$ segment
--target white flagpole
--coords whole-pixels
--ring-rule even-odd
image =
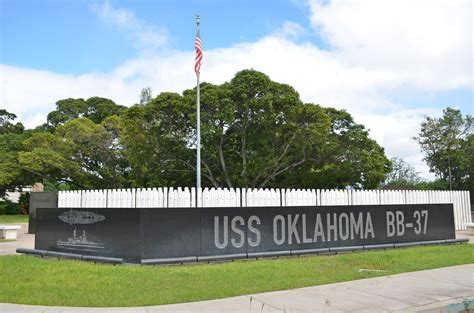
[[[199,204],[199,197],[201,185],[201,157],[200,150],[201,146],[200,141],[200,73],[197,73],[197,140],[196,147],[197,153],[196,176],[196,206],[200,205]],[[197,27],[197,31],[199,32],[200,21],[200,17],[198,14],[196,17]]]

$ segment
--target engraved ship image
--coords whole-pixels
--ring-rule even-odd
[[[105,216],[93,212],[87,211],[78,211],[70,209],[72,210],[65,212],[58,216],[59,219],[64,222],[70,225],[83,224],[91,224],[99,222],[105,220]]]
[[[61,239],[57,240],[57,246],[64,249],[76,250],[89,251],[93,251],[97,250],[104,249],[105,245],[104,243],[100,242],[95,238],[84,230],[82,231],[82,235],[77,236],[76,227],[74,227],[73,236],[64,240]],[[80,211],[71,209],[71,210],[62,213],[57,217],[62,221],[70,225],[84,225],[93,224],[105,220],[105,216],[93,212],[87,211]]]
[[[73,232],[73,237],[66,239],[68,240],[63,240],[59,239],[57,242],[57,246],[66,249],[82,250],[89,251],[97,250],[105,248],[105,244],[100,242],[94,241],[90,234],[88,239],[87,232],[83,230],[82,235],[77,236],[76,227]]]

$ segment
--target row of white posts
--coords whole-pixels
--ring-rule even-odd
[[[388,204],[407,204],[452,203],[454,208],[454,214],[456,230],[465,230],[465,224],[471,222],[470,196],[468,191],[439,191],[431,190],[427,191],[409,190],[331,190],[309,189],[257,189],[237,188],[233,189],[205,188],[198,192],[198,207],[205,207],[289,206],[353,205]],[[162,188],[128,189],[88,190],[68,191],[59,191],[58,196],[58,207],[72,208],[125,207],[129,208],[150,207],[162,208],[185,207],[194,207],[196,203],[196,188]]]

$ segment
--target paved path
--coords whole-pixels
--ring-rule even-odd
[[[474,244],[474,236],[472,235],[467,235],[467,232],[465,231],[456,231],[456,239],[467,238],[469,239],[469,244]]]
[[[85,312],[106,313],[132,313],[222,312],[291,312],[295,313],[308,312],[443,312],[443,307],[452,303],[459,303],[467,299],[474,300],[474,264],[464,265],[409,273],[312,287],[242,296],[216,300],[169,305],[129,308],[83,308],[49,307],[22,305],[0,304],[0,313],[81,313]]]
[[[20,247],[23,248],[29,248],[34,249],[34,240],[35,236],[32,234],[28,234],[28,223],[15,223],[11,225],[21,225],[23,228],[19,229],[17,234],[18,236],[17,240],[13,241],[0,242],[0,256],[3,255],[16,254],[16,249]],[[0,313],[4,313],[1,310]]]

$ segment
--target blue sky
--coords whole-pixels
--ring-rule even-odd
[[[50,70],[67,74],[77,74],[93,71],[109,71],[128,59],[134,57],[140,50],[118,29],[98,19],[93,6],[101,5],[103,1],[32,1],[4,0],[2,4],[2,63],[11,65]],[[234,1],[225,0],[199,1],[152,1],[108,1],[111,5],[129,10],[146,23],[162,29],[170,36],[170,43],[160,50],[187,50],[192,49],[194,42],[195,17],[198,12],[202,18],[201,32],[206,49],[224,47],[244,41],[254,41],[275,30],[286,20],[301,21],[309,27],[308,12],[304,6],[295,2],[280,0],[268,0],[254,1],[250,0]],[[306,39],[318,42],[317,36],[306,36]]]
[[[82,98],[101,96],[127,106],[136,103],[141,89],[150,85],[155,95],[163,91],[180,92],[195,85],[193,69],[195,28],[195,16],[198,12],[202,16],[201,34],[204,50],[201,80],[218,84],[230,80],[238,70],[253,68],[266,73],[274,80],[294,86],[304,101],[347,110],[356,120],[370,129],[370,136],[384,146],[389,157],[400,156],[412,164],[426,177],[430,175],[417,145],[411,138],[418,132],[420,123],[426,115],[439,116],[447,106],[458,107],[465,114],[474,114],[473,48],[472,0],[412,0],[408,1],[390,0],[241,0],[163,1],[139,0],[131,1],[1,0],[0,8],[0,107],[16,114],[27,127],[33,127],[45,122],[47,113],[54,109],[56,101],[69,97]]]

